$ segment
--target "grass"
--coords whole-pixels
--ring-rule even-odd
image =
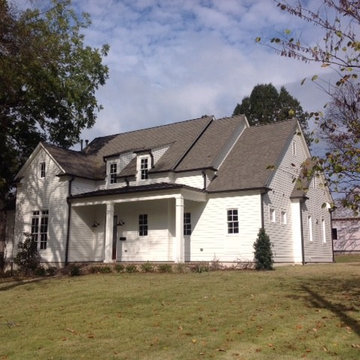
[[[335,255],[335,261],[338,263],[343,263],[356,262],[360,262],[360,253],[356,254],[343,254]]]
[[[330,264],[320,265],[282,267],[270,272],[241,271],[177,274],[128,273],[120,274],[103,274],[35,280],[31,282],[0,282],[0,359],[54,359],[58,360],[75,359],[184,359],[205,359],[360,359],[360,264]]]

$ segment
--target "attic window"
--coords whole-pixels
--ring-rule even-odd
[[[118,183],[117,182],[117,165],[116,163],[112,163],[111,165],[110,163],[110,184]]]
[[[45,162],[41,162],[40,165],[40,176],[41,178],[45,178],[46,172],[46,166]]]
[[[145,180],[148,179],[148,158],[143,158],[141,159],[140,168],[140,176],[141,180]]]

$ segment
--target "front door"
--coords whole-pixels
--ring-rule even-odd
[[[113,234],[112,251],[112,260],[116,260],[117,254],[117,238],[118,236],[117,231],[117,227],[118,219],[117,215],[114,215],[113,230]]]

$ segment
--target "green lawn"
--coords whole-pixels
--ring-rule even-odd
[[[338,359],[360,359],[360,264],[340,264],[281,267],[271,272],[237,271],[179,274],[102,274],[73,277],[50,278],[25,284],[20,282],[0,282],[0,359],[152,359],[156,360],[181,359]]]
[[[358,262],[360,262],[360,254],[338,254],[340,255],[335,255],[335,261],[338,263]]]

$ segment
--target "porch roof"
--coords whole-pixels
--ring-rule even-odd
[[[194,191],[201,193],[204,193],[204,190],[203,190],[185,185],[181,184],[167,183],[154,183],[154,184],[134,186],[130,186],[111,189],[101,190],[73,195],[69,196],[69,200],[76,199],[82,199],[86,198],[104,196],[111,195],[126,194],[142,192],[156,191],[165,190],[186,189]]]

